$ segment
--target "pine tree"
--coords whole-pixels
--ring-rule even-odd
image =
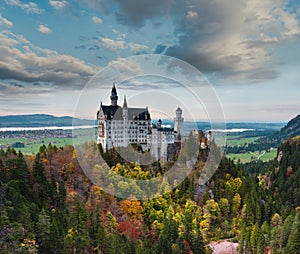
[[[297,214],[296,214],[292,225],[291,232],[288,239],[287,249],[287,253],[300,254],[300,211],[298,211]]]
[[[50,236],[51,230],[51,225],[50,216],[48,215],[47,214],[43,208],[42,210],[38,216],[38,221],[36,225],[36,229],[37,241],[39,248],[39,252],[44,253],[49,253],[49,249],[52,244]]]
[[[35,202],[40,208],[45,207],[46,202],[48,198],[48,183],[45,172],[45,169],[41,160],[39,153],[36,156],[33,167],[33,176],[32,183],[34,194]]]
[[[157,253],[161,253],[165,254],[173,252],[172,251],[172,243],[173,245],[176,241],[178,237],[178,226],[171,216],[167,219],[165,224],[160,234],[158,241]]]

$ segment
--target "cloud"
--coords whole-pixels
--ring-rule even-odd
[[[134,52],[135,53],[144,53],[149,47],[145,45],[134,43],[129,43],[129,46],[130,50]]]
[[[24,96],[32,96],[32,94],[48,94],[52,92],[52,90],[48,87],[39,87],[39,88],[32,86],[25,86],[20,84],[16,82],[12,82],[8,83],[0,82],[0,94],[5,96],[6,98],[9,96],[19,96],[20,98],[24,98]],[[10,101],[11,103],[11,98]]]
[[[13,27],[13,23],[4,17],[0,14],[0,25],[4,24],[5,25],[9,27]]]
[[[160,90],[181,87],[183,86],[174,80],[171,80],[167,78],[153,75],[145,75],[128,79],[127,79],[117,85],[120,88],[136,90],[144,90],[142,91],[149,90],[153,90],[157,89]]]
[[[46,34],[48,34],[52,32],[52,30],[45,25],[39,25],[38,30],[40,32]]]
[[[101,38],[100,40],[104,46],[112,51],[116,51],[121,49],[125,49],[126,48],[125,43],[125,41],[123,40],[115,40],[108,38]]]
[[[158,45],[157,45],[155,50],[154,53],[157,54],[162,54],[165,50],[167,47],[168,46],[160,44]]]
[[[245,2],[238,2],[231,0],[227,2],[221,1],[192,0],[186,3],[185,10],[186,15],[177,20],[175,32],[178,38],[178,43],[168,47],[165,54],[182,59],[192,64],[204,72],[229,73],[240,76],[255,78],[253,73],[257,73],[259,69],[269,67],[269,73],[273,73],[272,54],[272,49],[280,44],[287,39],[294,38],[300,34],[299,23],[295,15],[287,9],[286,1],[276,0],[266,0],[262,2],[258,0],[249,0]],[[268,74],[265,78],[277,76]],[[259,75],[260,79],[264,75]]]
[[[83,61],[69,55],[61,55],[52,50],[39,48],[33,45],[24,38],[7,31],[0,32],[0,53],[1,57],[0,62],[0,79],[30,83],[37,82],[45,82],[52,86],[57,86],[66,89],[79,89],[95,74],[97,70],[95,67],[88,65]],[[9,44],[10,40],[14,44]]]
[[[102,19],[96,16],[94,16],[93,15],[92,20],[95,24],[102,24]]]
[[[121,39],[125,39],[127,36],[127,34],[121,32],[115,29],[112,29],[112,31],[117,37],[117,38]]]
[[[54,9],[59,10],[63,9],[67,6],[68,2],[63,0],[63,1],[50,0],[49,3]]]
[[[252,0],[242,1],[230,0],[226,1],[220,0],[213,1],[201,0],[142,0],[138,1],[126,0],[80,0],[100,13],[115,13],[117,19],[121,24],[126,25],[131,29],[139,29],[143,27],[149,22],[155,24],[167,18],[173,23],[174,28],[173,35],[176,39],[171,42],[163,43],[156,48],[157,53],[165,54],[179,58],[188,62],[204,72],[221,74],[221,76],[229,73],[234,77],[253,78],[260,68],[269,68],[268,73],[273,73],[278,61],[273,61],[273,50],[289,40],[299,37],[300,33],[298,12],[292,9],[291,0]],[[112,46],[109,48],[115,50],[119,47],[112,41],[105,41]],[[124,48],[125,45],[120,37],[119,46]],[[264,75],[269,78],[277,75]]]
[[[112,69],[114,69],[121,74],[125,74],[125,77],[127,77],[131,75],[137,75],[143,73],[143,70],[139,62],[133,60],[131,59],[119,58],[109,62],[109,66],[112,66]]]
[[[35,3],[33,2],[23,3],[19,0],[5,0],[6,4],[11,6],[15,6],[19,7],[24,10],[30,13],[40,14],[44,12],[44,10],[39,8],[39,6]]]

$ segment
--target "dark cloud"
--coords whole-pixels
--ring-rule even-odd
[[[192,0],[169,0],[165,1],[155,0],[141,0],[137,1],[127,0],[80,0],[86,4],[103,13],[115,13],[117,20],[130,28],[140,29],[149,21],[155,26],[160,27],[162,18],[167,17],[173,22],[174,28],[173,34],[177,37],[177,41],[170,45],[170,39],[167,47],[161,44],[156,46],[155,53],[173,56],[186,61],[205,73],[215,73],[223,75],[231,74],[236,77],[244,74],[243,78],[257,77],[276,78],[276,73],[271,65],[264,75],[258,71],[268,63],[272,62],[272,49],[280,45],[282,41],[297,37],[300,33],[299,24],[295,12],[291,10],[286,1],[278,0],[265,0],[263,5],[256,0],[238,1],[234,0],[222,1]]]
[[[1,99],[5,99],[5,97],[3,97],[3,95],[8,96],[17,96],[21,98],[25,96],[30,96],[33,94],[48,94],[52,92],[52,89],[48,87],[48,88],[42,87],[44,88],[38,88],[34,86],[29,86],[31,85],[25,86],[20,84],[17,82],[13,81],[8,83],[0,82],[0,91]],[[11,101],[11,98],[8,99]]]
[[[20,84],[16,82],[10,82],[9,84],[12,86],[17,87],[24,88],[25,86]]]
[[[97,45],[94,45],[88,49],[91,51],[96,50],[98,50],[101,48]]]
[[[170,1],[152,0],[141,0],[137,1],[127,0],[113,0],[119,6],[119,10],[116,15],[118,20],[123,24],[128,25],[139,28],[143,26],[147,20],[150,20],[156,17],[160,17],[166,15],[168,10],[169,5]]]
[[[84,45],[78,45],[80,46],[75,46],[76,49],[86,49],[86,46]]]
[[[154,53],[156,54],[160,54],[164,53],[164,52],[167,47],[168,46],[160,44],[158,45],[157,45],[155,50]]]

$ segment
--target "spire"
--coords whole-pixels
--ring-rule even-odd
[[[126,98],[126,96],[124,96],[123,108],[127,108],[126,109],[128,108]]]
[[[118,97],[117,92],[115,85],[115,83],[113,83],[113,87],[112,87],[110,99],[111,99],[111,105],[113,106],[117,106]]]

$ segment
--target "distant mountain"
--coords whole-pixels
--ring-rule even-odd
[[[69,116],[57,117],[52,115],[44,114],[33,114],[29,115],[16,115],[0,116],[0,128],[3,127],[35,127],[58,126],[72,126],[74,120],[74,125],[78,126],[83,125],[92,125],[96,122],[92,120],[91,120],[75,118]]]
[[[275,137],[282,138],[280,139],[285,139],[297,136],[298,135],[300,135],[300,115],[297,116],[288,122],[286,126],[282,128],[279,132],[275,134]]]
[[[270,146],[274,146],[276,147],[280,145],[282,141],[294,137],[298,135],[300,135],[300,115],[298,115],[287,123],[286,126],[285,126],[278,131],[271,135],[260,139],[259,142],[259,143],[264,144],[270,144]]]
[[[279,143],[289,138],[296,137],[294,136],[300,135],[300,115],[298,115],[287,123],[287,125],[282,128],[273,135],[268,138],[273,141],[277,141]]]

